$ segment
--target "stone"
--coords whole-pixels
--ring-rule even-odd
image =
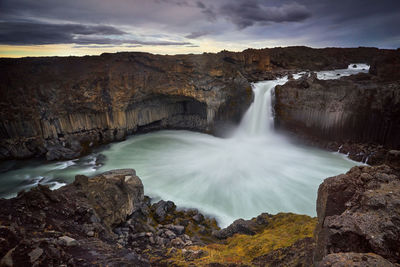
[[[169,230],[166,230],[164,233],[166,237],[168,237],[170,239],[174,239],[176,236],[177,235],[173,232]]]
[[[78,241],[68,236],[63,236],[58,238],[62,245],[64,245],[68,247],[75,246],[77,246],[79,244]]]
[[[30,258],[31,263],[33,263],[37,261],[43,253],[43,249],[39,248],[35,248],[35,249],[31,251],[28,255]]]
[[[204,220],[204,216],[201,214],[199,213],[197,214],[192,217],[193,219],[196,223],[200,223]]]
[[[176,208],[175,204],[171,201],[167,201],[161,200],[160,201],[155,204],[154,203],[155,213],[155,219],[160,222],[164,220],[167,214],[175,210]]]
[[[173,231],[175,234],[180,235],[184,234],[185,230],[185,227],[180,225],[173,225],[170,227],[168,228]]]
[[[89,180],[83,179],[82,176],[77,176],[74,185],[79,185],[80,190],[84,191],[87,196],[89,202],[94,208],[98,216],[103,223],[110,228],[125,221],[130,214],[140,205],[144,197],[143,192],[143,185],[133,169],[119,169],[121,170],[116,170],[105,172],[94,177]]]
[[[171,246],[176,247],[182,247],[186,244],[182,241],[182,239],[178,237],[176,238],[175,238],[171,241],[170,245],[171,243]]]

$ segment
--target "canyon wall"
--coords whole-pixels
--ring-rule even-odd
[[[275,99],[276,125],[281,128],[288,129],[301,135],[328,142],[335,141],[339,144],[347,142],[383,145],[388,148],[395,149],[400,149],[400,81],[399,77],[400,69],[400,56],[397,51],[388,57],[379,58],[372,64],[370,74],[360,74],[335,80],[318,80],[316,76],[312,74],[297,80],[292,80],[282,86],[277,86],[275,92]]]
[[[228,63],[214,59],[213,55],[162,56],[140,53],[120,53],[118,54],[106,54],[98,57],[62,58],[2,59],[0,65],[2,74],[0,83],[1,113],[0,133],[1,137],[1,145],[0,154],[2,158],[23,158],[43,154],[49,159],[75,157],[90,146],[122,139],[126,136],[135,132],[167,128],[212,131],[219,119],[228,119],[237,120],[252,101],[252,92],[249,82]]]
[[[336,48],[314,49],[303,47],[268,49],[249,49],[242,52],[231,52],[225,51],[215,54],[162,56],[145,53],[127,53],[105,54],[100,56],[0,59],[0,159],[23,158],[46,155],[47,159],[51,160],[76,157],[87,152],[90,148],[99,144],[122,140],[128,135],[139,132],[161,129],[186,129],[214,133],[221,123],[227,121],[238,122],[251,102],[253,97],[249,82],[274,78],[288,71],[330,69],[343,67],[352,62],[372,62],[373,58],[389,51],[369,48],[340,49]]]

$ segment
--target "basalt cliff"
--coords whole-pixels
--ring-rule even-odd
[[[308,73],[298,80],[293,79],[281,86],[277,86],[275,90],[275,120],[277,128],[288,130],[295,133],[315,145],[348,154],[353,159],[375,165],[385,163],[393,164],[400,161],[400,152],[396,151],[400,148],[400,52],[398,51],[392,54],[376,58],[372,64],[369,73],[362,73],[334,80],[319,80],[315,73]]]
[[[238,121],[253,99],[250,82],[274,78],[288,72],[342,68],[353,62],[363,62],[372,64],[377,57],[396,52],[371,48],[342,49],[338,48],[314,49],[303,47],[289,47],[257,50],[251,49],[236,53],[225,51],[215,54],[162,56],[143,53],[128,53],[104,54],[100,56],[5,59],[0,59],[0,159],[26,158],[44,156],[50,160],[75,158],[86,153],[96,145],[124,139],[128,135],[139,132],[161,129],[187,129],[218,134],[218,130],[228,123],[234,123]]]

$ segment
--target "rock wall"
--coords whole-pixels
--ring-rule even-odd
[[[370,143],[382,145],[388,148],[400,149],[400,91],[400,81],[394,74],[387,78],[386,71],[382,71],[380,75],[374,75],[374,69],[385,69],[385,65],[371,68],[371,74],[361,74],[334,80],[319,80],[313,75],[290,81],[282,86],[277,86],[275,92],[276,99],[275,103],[276,121],[276,126],[307,136],[315,137],[325,142],[334,141],[342,144],[346,142],[359,143]],[[399,73],[400,68],[395,68],[389,67]]]
[[[253,97],[249,81],[271,79],[290,71],[309,69],[313,70],[338,68],[356,61],[371,62],[374,57],[389,51],[372,48],[338,49],[313,49],[305,47],[291,47],[270,49],[249,49],[239,53],[225,51],[215,54],[163,56],[144,53],[127,53],[105,54],[100,56],[0,59],[0,159],[15,158],[25,158],[44,155],[50,160],[73,158],[85,153],[93,146],[100,144],[124,139],[127,135],[138,132],[168,128],[173,129],[187,129],[214,133],[221,123],[227,121],[238,122],[251,102]]]
[[[91,146],[112,141],[121,140],[127,135],[137,132],[167,128],[203,131],[212,131],[219,119],[237,120],[246,109],[252,100],[252,94],[249,83],[231,64],[217,61],[212,55],[162,56],[140,53],[121,53],[112,55],[106,54],[98,57],[68,58],[60,58],[6,59],[0,60],[0,67],[2,74],[0,81],[0,119],[0,158],[23,158],[45,154],[48,159],[70,158],[78,156]]]

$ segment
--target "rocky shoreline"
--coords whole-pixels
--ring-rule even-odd
[[[384,165],[376,167],[354,167],[348,173],[326,179],[321,185],[318,192],[317,209],[318,219],[289,213],[273,215],[264,213],[251,220],[238,219],[226,229],[220,229],[215,219],[206,217],[196,210],[178,209],[173,202],[161,200],[153,204],[144,194],[143,185],[132,169],[113,170],[90,178],[78,174],[74,183],[53,191],[44,186],[39,186],[28,192],[21,192],[13,199],[0,199],[0,266],[189,266],[318,266],[400,266],[400,256],[400,171]]]

